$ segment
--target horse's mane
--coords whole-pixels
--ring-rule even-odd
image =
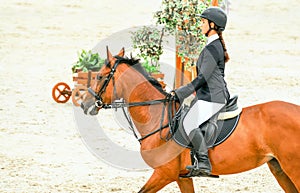
[[[140,61],[140,59],[136,59],[131,56],[131,58],[126,57],[114,56],[119,62],[120,63],[125,63],[130,66],[132,67],[146,78],[153,86],[163,94],[166,95],[167,93],[163,90],[162,86],[156,79],[151,76],[150,75],[141,64]]]

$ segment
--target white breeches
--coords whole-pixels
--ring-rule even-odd
[[[214,115],[222,109],[225,105],[225,104],[210,102],[209,102],[202,100],[197,100],[197,101],[191,108],[185,117],[183,121],[183,125],[187,135],[189,135],[192,130],[199,127],[201,124],[208,120]]]

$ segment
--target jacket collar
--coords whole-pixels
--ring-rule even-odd
[[[217,39],[219,39],[219,38],[218,34],[213,34],[215,35],[211,35],[211,36],[207,38],[207,44],[205,45],[208,45],[212,42]]]

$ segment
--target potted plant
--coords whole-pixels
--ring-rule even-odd
[[[78,53],[78,60],[72,67],[72,72],[75,73],[79,71],[86,72],[90,71],[88,70],[95,71],[99,71],[102,66],[104,63],[104,59],[100,58],[98,53],[92,53],[91,50],[87,51],[83,49],[81,53]]]
[[[160,66],[159,61],[160,57],[163,53],[163,48],[162,44],[164,33],[164,27],[161,31],[155,27],[144,26],[134,32],[131,32],[132,36],[131,36],[133,47],[133,48],[138,50],[138,52],[137,56],[141,58],[143,67],[151,74],[158,73],[160,72]]]

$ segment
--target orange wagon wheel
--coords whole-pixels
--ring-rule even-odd
[[[54,100],[58,103],[66,103],[69,99],[71,96],[72,92],[70,88],[67,83],[62,82],[57,83],[53,88],[52,91],[52,96]]]
[[[76,86],[72,93],[72,101],[75,106],[80,106],[81,103],[85,96],[86,96],[87,92],[87,87],[82,85],[77,85],[79,86]]]

